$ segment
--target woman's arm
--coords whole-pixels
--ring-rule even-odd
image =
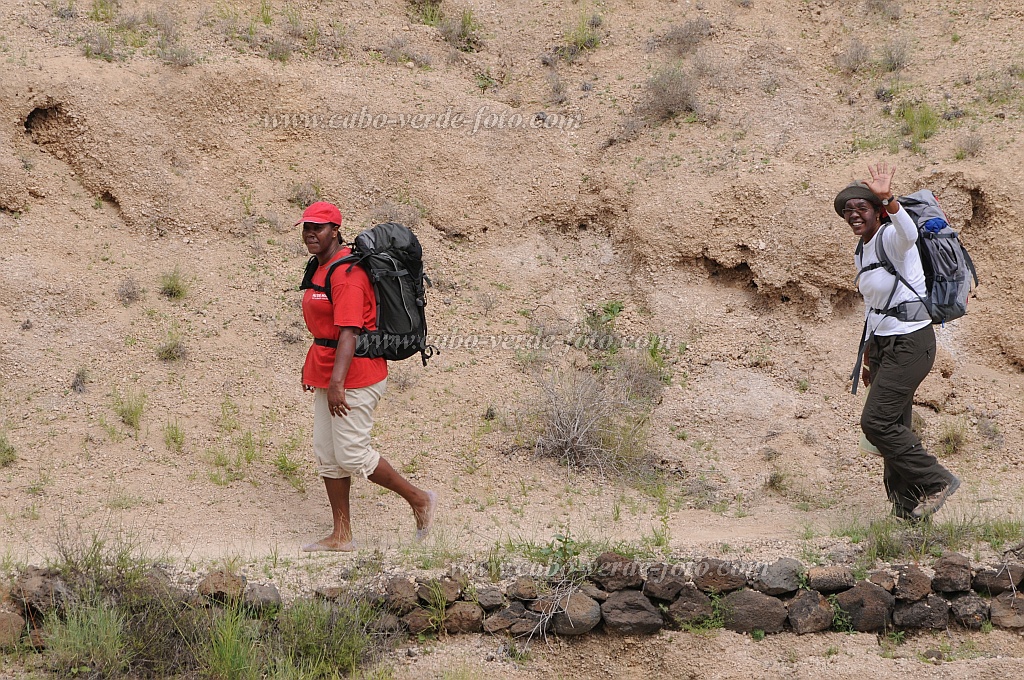
[[[328,401],[330,414],[341,417],[347,415],[349,407],[346,401],[344,383],[355,352],[356,344],[360,329],[352,327],[341,327],[338,339],[338,344],[335,354],[335,360],[328,389]]]

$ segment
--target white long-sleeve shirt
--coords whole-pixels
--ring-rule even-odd
[[[895,307],[898,303],[918,300],[918,295],[925,298],[926,290],[925,278],[919,254],[915,245],[918,237],[917,227],[902,205],[897,213],[890,215],[892,224],[878,231],[871,240],[865,243],[859,256],[855,256],[855,264],[859,272],[865,266],[878,262],[876,239],[881,237],[885,252],[890,262],[916,292],[899,283],[888,307]],[[931,324],[931,320],[904,322],[892,317],[872,312],[872,309],[884,309],[897,278],[881,267],[860,274],[858,286],[865,302],[865,313],[867,321],[866,338],[872,334],[883,336],[907,334]]]

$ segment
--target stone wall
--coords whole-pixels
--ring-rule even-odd
[[[966,556],[948,553],[929,566],[902,564],[873,572],[860,582],[846,566],[817,566],[806,569],[798,560],[788,558],[753,566],[707,558],[690,564],[642,564],[610,552],[595,559],[587,578],[519,576],[504,587],[476,580],[454,567],[446,576],[428,579],[399,575],[365,589],[340,587],[319,589],[315,596],[330,600],[352,591],[377,603],[384,611],[377,627],[386,630],[406,629],[412,635],[441,629],[450,634],[483,632],[523,638],[582,635],[599,628],[610,634],[631,635],[653,634],[663,628],[719,627],[743,633],[772,634],[788,630],[801,635],[830,629],[869,632],[960,627],[980,630],[987,622],[996,627],[1024,630],[1024,595],[1018,591],[1024,578],[1024,567],[1014,562],[974,567]],[[0,649],[13,648],[27,635],[35,646],[46,646],[38,630],[46,614],[65,605],[72,592],[55,571],[28,567],[17,579],[0,612]],[[207,573],[193,593],[178,588],[156,567],[145,576],[145,587],[170,593],[185,606],[207,607],[239,602],[254,618],[272,616],[282,603],[276,586],[249,584],[243,576],[222,571]]]

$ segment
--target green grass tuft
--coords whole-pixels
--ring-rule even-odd
[[[169,422],[165,425],[164,432],[164,441],[167,448],[171,452],[179,454],[183,452],[185,440],[185,434],[183,428],[176,419],[174,422]]]
[[[175,300],[182,299],[188,294],[190,285],[177,265],[172,271],[162,275],[160,281],[160,293],[170,299]]]
[[[119,675],[130,661],[124,630],[125,619],[122,613],[107,603],[92,604],[75,601],[66,606],[65,618],[51,617],[44,623],[47,664],[58,674],[68,676],[86,674],[90,677],[106,678]]]
[[[17,459],[16,450],[9,440],[6,433],[0,432],[0,468],[8,467],[14,463]]]
[[[128,388],[123,395],[116,388],[113,393],[113,407],[115,412],[124,424],[138,432],[147,397],[145,391],[140,388]]]

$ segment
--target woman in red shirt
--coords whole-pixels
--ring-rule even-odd
[[[413,486],[371,447],[370,436],[376,404],[384,392],[387,378],[386,359],[355,357],[357,336],[363,331],[375,330],[376,300],[369,279],[361,267],[338,266],[332,274],[330,299],[323,289],[330,264],[351,252],[341,245],[339,234],[342,217],[338,208],[331,203],[317,202],[306,208],[301,219],[303,240],[310,254],[317,258],[318,267],[311,281],[314,287],[306,290],[301,304],[307,327],[316,338],[307,355],[303,371],[303,387],[315,396],[313,446],[319,472],[324,481],[333,516],[333,531],[327,537],[303,547],[304,551],[349,551],[354,549],[351,531],[349,505],[351,477],[357,474],[402,496],[411,505],[417,525],[417,541],[425,538],[431,527],[437,503],[437,493]]]

